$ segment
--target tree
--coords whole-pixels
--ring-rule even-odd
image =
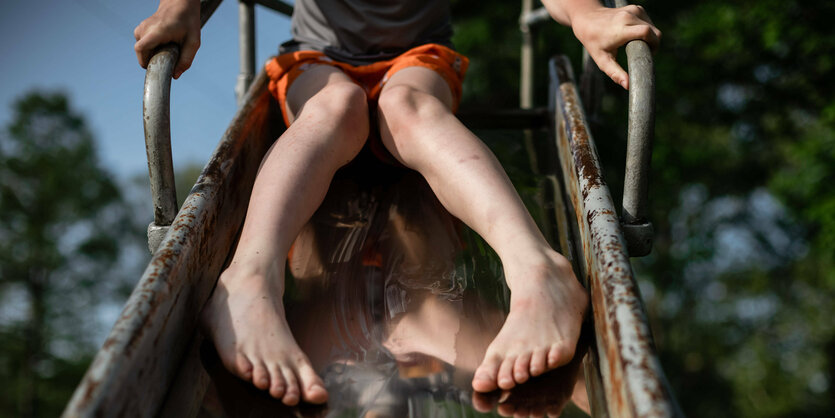
[[[127,207],[113,178],[98,162],[93,137],[83,118],[74,111],[63,94],[32,92],[15,102],[12,121],[0,135],[0,212],[3,220],[0,224],[0,298],[3,308],[0,312],[0,377],[6,388],[0,395],[0,409],[14,416],[57,416],[63,408],[94,352],[93,339],[99,324],[89,319],[97,316],[96,308],[113,294],[122,282],[111,269],[119,261],[121,239],[134,231]]]
[[[658,105],[651,184],[651,206],[656,238],[652,256],[634,261],[648,308],[663,366],[685,411],[694,416],[826,416],[835,406],[835,307],[835,201],[835,82],[830,78],[835,64],[835,42],[830,35],[835,6],[826,0],[708,0],[687,3],[652,0],[642,2],[665,36],[655,57]],[[517,2],[455,0],[456,46],[472,58],[464,100],[472,105],[512,107],[516,102],[518,49]],[[618,202],[624,157],[627,106],[625,93],[611,82],[602,104],[602,124],[592,126],[609,185]],[[539,105],[544,105],[545,59],[557,53],[568,55],[579,70],[579,48],[568,30],[553,23],[539,30],[537,56]]]

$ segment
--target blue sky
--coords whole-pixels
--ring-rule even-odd
[[[147,172],[142,121],[142,93],[145,71],[138,66],[133,47],[133,30],[137,24],[155,11],[158,4],[156,0],[135,1],[125,0],[5,0],[0,3],[0,116],[0,125],[6,127],[11,117],[11,105],[16,98],[33,89],[60,90],[68,93],[74,108],[85,116],[99,144],[99,155],[104,165],[123,179]],[[225,0],[202,31],[202,45],[190,70],[172,84],[172,140],[175,168],[190,162],[205,164],[235,112],[236,104],[233,90],[238,72],[237,0]],[[279,43],[289,38],[289,19],[263,7],[256,7],[257,59],[259,65],[276,52]]]

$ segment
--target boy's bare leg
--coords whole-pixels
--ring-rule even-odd
[[[292,118],[291,125],[264,157],[255,182],[238,246],[229,267],[222,273],[214,293],[203,312],[203,324],[210,335],[226,368],[289,405],[294,405],[301,399],[316,403],[324,402],[328,398],[324,386],[290,332],[283,307],[284,275],[286,256],[293,240],[322,201],[335,171],[356,156],[368,135],[368,118],[367,101],[364,91],[337,69],[325,65],[308,70],[295,81],[288,92],[287,106]]]
[[[567,363],[572,359],[588,303],[588,296],[575,277],[567,260],[551,249],[534,222],[496,158],[483,143],[461,124],[451,112],[452,97],[448,85],[436,72],[425,68],[411,67],[400,71],[393,75],[383,90],[379,102],[381,136],[385,145],[400,162],[418,171],[424,176],[443,205],[453,214],[479,233],[498,254],[504,266],[506,280],[511,292],[510,312],[502,328],[487,350],[484,360],[475,373],[472,387],[478,391],[490,391],[497,388],[508,389],[546,371]]]

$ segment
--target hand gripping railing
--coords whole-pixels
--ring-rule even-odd
[[[148,241],[149,249],[152,253],[156,251],[178,211],[171,147],[170,120],[170,89],[173,72],[179,56],[179,46],[174,43],[159,47],[150,60],[146,72],[143,100],[143,118],[151,191],[154,210],[154,220],[148,226]],[[201,0],[201,28],[217,8],[222,0]]]
[[[646,42],[639,40],[629,41],[626,46],[629,74],[629,97],[627,149],[621,223],[630,256],[645,256],[651,252],[653,237],[653,226],[648,220],[648,189],[649,167],[651,158],[655,108],[654,97],[654,75],[652,55],[649,47]],[[527,2],[519,23],[524,35],[531,37],[527,33],[533,26],[551,20],[545,8],[531,10]],[[623,7],[629,4],[624,0],[607,0],[603,2],[608,6]],[[532,64],[523,65],[523,80],[532,79]],[[532,90],[531,83],[522,81],[522,85]],[[586,94],[585,100],[595,100]]]
[[[653,226],[648,220],[648,182],[654,130],[655,100],[654,88],[655,84],[652,54],[647,43],[639,39],[627,43],[625,50],[627,55],[629,79],[629,98],[627,148],[621,221],[629,255],[634,257],[648,255],[652,248],[653,236]],[[628,4],[626,0],[616,0],[615,5],[622,8]]]

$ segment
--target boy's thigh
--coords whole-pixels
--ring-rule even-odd
[[[287,91],[285,103],[289,123],[292,123],[307,101],[328,85],[339,83],[354,83],[352,79],[346,75],[343,71],[338,68],[333,66],[320,64],[321,65],[314,65],[307,69],[296,78],[289,87]]]
[[[448,83],[439,73],[432,69],[421,66],[411,66],[399,70],[392,75],[381,91],[380,96],[380,101],[384,101],[387,93],[398,87],[405,86],[420,92],[426,93],[434,97],[444,104],[451,112],[454,107],[454,99],[452,91]]]

